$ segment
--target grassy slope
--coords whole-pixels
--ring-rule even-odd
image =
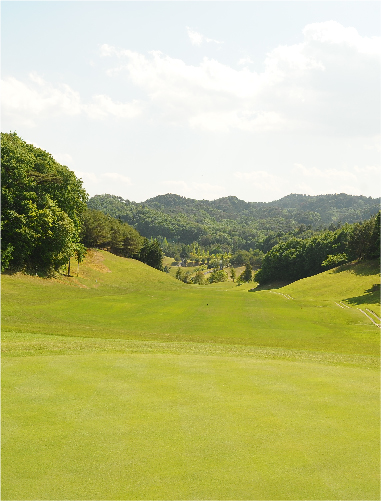
[[[153,270],[139,262],[99,252],[92,255],[81,269],[81,278],[62,279],[62,282],[23,276],[12,277],[4,276],[2,282],[3,294],[2,331],[129,339],[195,342],[206,342],[317,351],[359,355],[377,355],[379,347],[378,331],[367,318],[353,308],[343,310],[334,302],[343,299],[341,284],[345,274],[327,275],[324,283],[303,293],[303,281],[298,282],[290,292],[301,299],[286,300],[283,296],[265,291],[247,294],[248,286],[237,287],[233,282],[204,286],[193,286],[182,284],[166,274]],[[378,278],[374,275],[360,276],[356,285],[357,295],[363,292]],[[338,297],[332,293],[329,300],[321,295],[321,287],[329,288],[333,276]]]
[[[344,265],[334,269],[293,283],[285,287],[281,291],[297,298],[315,300],[345,301],[348,305],[361,308],[368,307],[380,315],[380,289],[379,260],[362,262],[352,265]]]
[[[379,499],[379,413],[378,330],[360,312],[338,308],[335,301],[367,295],[366,291],[378,280],[375,265],[365,273],[329,272],[275,291],[247,292],[248,287],[222,283],[206,287],[188,286],[134,261],[121,259],[106,253],[94,253],[81,268],[81,277],[55,281],[23,276],[3,277],[2,444],[2,499]],[[297,299],[291,301],[274,292],[289,294]]]

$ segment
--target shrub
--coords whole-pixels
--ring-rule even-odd
[[[196,284],[201,285],[205,284],[205,278],[203,273],[200,269],[191,280],[192,282],[192,283]]]
[[[246,263],[245,268],[245,269],[241,274],[239,277],[238,281],[241,282],[250,282],[252,279],[252,268],[250,264],[251,263]]]
[[[226,272],[223,270],[215,269],[210,275],[208,278],[208,283],[214,283],[227,281],[228,277]]]

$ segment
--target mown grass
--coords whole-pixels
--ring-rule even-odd
[[[92,260],[87,267],[82,267],[83,277],[73,279],[71,288],[67,284],[71,279],[62,279],[62,283],[33,277],[3,277],[3,294],[2,327],[4,331],[50,333],[65,335],[146,340],[204,342],[238,344],[262,347],[268,347],[367,355],[377,355],[379,350],[379,333],[365,316],[353,308],[344,310],[322,294],[311,293],[299,294],[300,299],[288,300],[281,295],[263,291],[247,294],[249,285],[238,287],[231,282],[206,286],[189,286],[133,260],[127,260],[103,253],[96,253],[96,260]],[[368,287],[369,276],[365,276],[366,283]],[[338,300],[342,300],[342,294],[338,294]],[[361,292],[361,287],[357,284],[357,290]],[[297,296],[292,289],[289,293]]]
[[[202,287],[186,285],[134,261],[94,251],[80,269],[80,277],[50,279],[22,276],[3,276],[2,395],[2,499],[340,499],[379,499],[379,427],[379,330],[355,308],[342,309],[335,302],[365,295],[377,280],[377,266],[373,263],[357,269],[353,278],[351,268],[338,273],[332,271],[273,291],[246,292],[251,285],[237,287],[233,282]],[[290,300],[280,294],[288,294],[296,299]]]
[[[323,300],[342,301],[346,302],[350,306],[368,307],[375,310],[376,313],[380,314],[380,264],[378,259],[374,261],[361,262],[351,265],[344,265],[339,267],[305,279],[300,280],[282,288],[279,292],[287,293],[296,298],[300,298],[314,300],[319,299]]]
[[[3,456],[2,479],[3,499],[376,499],[378,494],[379,455],[378,371],[359,367],[332,366],[320,363],[229,356],[149,353],[120,354],[112,353],[85,353],[80,356],[62,355],[15,357],[3,359]]]

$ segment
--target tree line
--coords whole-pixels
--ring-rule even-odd
[[[25,269],[31,273],[38,270],[59,269],[74,254],[82,255],[83,249],[80,238],[83,215],[88,197],[80,181],[72,171],[56,162],[50,154],[25,142],[14,133],[2,134],[1,139],[2,221],[1,225],[2,235],[2,269]]]
[[[51,273],[58,270],[70,262],[70,258],[74,257],[80,262],[83,258],[87,247],[105,248],[117,255],[136,258],[158,269],[162,269],[163,254],[158,241],[145,238],[135,229],[126,223],[106,215],[102,211],[89,210],[87,206],[88,196],[80,180],[67,167],[60,164],[47,152],[24,141],[15,133],[1,133],[1,189],[2,203],[1,240],[1,264],[2,270],[16,271],[21,270],[31,273]]]
[[[110,195],[95,196],[90,201],[80,179],[66,167],[60,164],[47,152],[25,142],[15,133],[1,133],[2,222],[1,262],[3,270],[18,270],[51,272],[60,269],[74,257],[79,261],[83,258],[86,247],[102,248],[120,256],[138,259],[158,269],[163,269],[163,252],[176,260],[188,261],[214,268],[215,279],[223,277],[223,268],[230,264],[234,266],[249,265],[253,268],[262,267],[255,278],[261,283],[276,280],[297,280],[349,260],[379,257],[379,214],[364,221],[351,224],[331,223],[325,230],[316,225],[321,213],[327,210],[324,200],[336,204],[335,212],[361,215],[374,210],[375,199],[345,195],[313,197],[291,195],[279,201],[266,204],[247,203],[234,197],[226,197],[212,202],[192,200],[176,195],[163,195],[139,204]]]
[[[92,209],[87,209],[83,215],[83,219],[81,237],[83,244],[87,247],[105,249],[118,256],[137,259],[157,269],[162,270],[163,252],[159,242],[155,239],[149,239],[142,237],[138,231],[126,223],[120,220],[107,215],[100,211]]]
[[[145,237],[158,239],[166,247],[165,252],[173,257],[180,252],[183,245],[187,246],[198,245],[206,252],[228,252],[235,253],[240,250],[250,251],[257,250],[266,253],[276,244],[287,241],[291,238],[309,238],[322,232],[325,228],[334,229],[346,223],[360,222],[375,214],[379,207],[379,200],[368,197],[352,196],[344,194],[315,196],[290,195],[278,201],[267,203],[244,202],[236,197],[226,197],[212,201],[190,199],[173,194],[161,195],[140,203],[131,202],[120,197],[105,194],[92,197],[87,204],[91,208],[100,210],[114,217],[118,217],[135,228]]]
[[[375,259],[380,257],[380,211],[377,215],[361,223],[347,224],[334,231],[325,231],[308,239],[293,238],[288,241],[277,244],[264,256],[261,269],[255,274],[255,280],[261,284],[268,283],[272,281],[293,281],[320,273],[326,270],[354,260]]]

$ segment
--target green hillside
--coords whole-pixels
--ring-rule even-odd
[[[379,260],[374,260],[345,265],[339,267],[308,278],[303,279],[293,283],[281,289],[280,292],[292,295],[296,298],[300,298],[312,300],[323,300],[344,301],[350,306],[363,308],[362,307],[366,306],[374,309],[376,313],[379,312],[380,304],[380,291]]]
[[[134,260],[121,258],[103,251],[93,251],[80,268],[79,277],[46,280],[20,275],[3,277],[3,331],[17,331],[127,339],[223,343],[253,346],[321,351],[350,354],[375,355],[379,349],[377,333],[369,320],[354,308],[346,309],[338,308],[335,302],[350,298],[343,296],[341,283],[347,283],[347,274],[322,274],[325,285],[320,284],[306,294],[299,292],[299,297],[293,301],[286,301],[278,294],[271,294],[266,291],[250,294],[245,293],[250,285],[238,287],[232,283],[215,284],[204,287],[185,285],[165,274]],[[367,294],[367,290],[377,282],[376,270],[373,266],[373,275],[360,275],[356,286],[358,296]],[[331,298],[319,297],[318,291],[321,286],[332,289]],[[302,292],[304,281],[293,286]]]
[[[225,197],[213,201],[192,199],[173,194],[160,195],[140,203],[133,202],[113,195],[97,195],[91,198],[88,203],[89,208],[96,209],[115,217],[119,217],[138,230],[143,236],[157,238],[188,245],[196,242],[206,248],[221,246],[234,252],[240,249],[259,249],[266,252],[279,241],[295,236],[310,237],[316,230],[345,223],[353,223],[363,221],[375,215],[379,211],[380,200],[369,197],[347,195],[341,194],[312,196],[292,194],[272,202],[246,202],[234,196]]]
[[[375,500],[380,494],[379,329],[358,308],[375,308],[379,273],[377,263],[371,262],[340,268],[281,287],[247,293],[252,284],[238,286],[232,282],[204,286],[186,285],[135,260],[118,257],[104,251],[90,251],[75,277],[43,278],[19,274],[2,276],[2,500],[52,499],[60,500],[191,499],[286,499]]]

